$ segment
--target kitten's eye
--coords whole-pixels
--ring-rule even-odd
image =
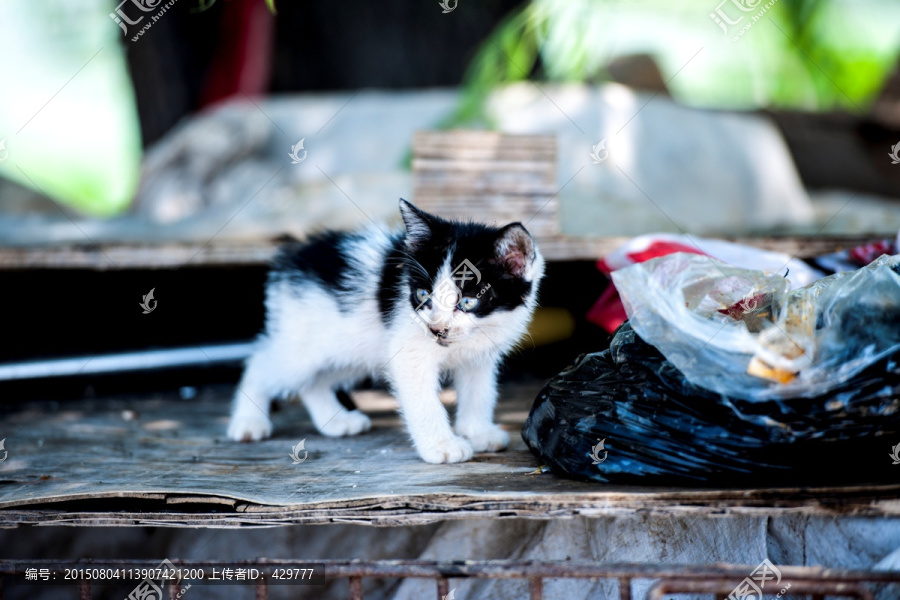
[[[479,298],[469,297],[463,297],[459,303],[459,308],[464,311],[467,312],[474,310],[478,306],[479,302]]]
[[[430,297],[429,293],[424,289],[420,288],[416,290],[415,295],[416,299],[421,303],[426,302]]]

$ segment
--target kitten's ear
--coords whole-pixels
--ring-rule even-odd
[[[432,233],[431,225],[432,220],[429,214],[417,208],[409,202],[401,198],[400,201],[400,211],[408,233],[407,238],[408,245],[414,249],[431,237]]]
[[[536,256],[534,239],[521,223],[512,223],[502,228],[498,233],[494,246],[497,259],[512,275],[530,281],[533,277],[533,267]]]

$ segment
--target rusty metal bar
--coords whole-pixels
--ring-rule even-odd
[[[443,577],[439,577],[437,580],[437,600],[445,600],[445,597],[449,595],[449,580]]]
[[[472,577],[505,579],[552,578],[593,578],[660,579],[688,581],[716,578],[740,581],[754,570],[754,566],[742,565],[666,565],[631,563],[607,563],[572,561],[497,560],[471,561],[388,560],[384,561],[264,559],[253,561],[190,561],[171,559],[174,565],[204,571],[208,579],[214,568],[220,569],[224,566],[242,568],[255,567],[268,579],[275,568],[312,568],[317,579],[360,577],[399,578],[413,577],[434,579],[442,577],[450,579]],[[785,566],[779,568],[785,581],[811,581],[889,583],[900,583],[900,571],[869,571]],[[26,568],[48,568],[57,570],[90,566],[94,568],[153,568],[159,563],[158,559],[122,560],[47,560],[12,560],[0,559],[0,574],[23,575]]]
[[[354,576],[350,578],[350,600],[362,600],[362,577]]]
[[[620,600],[631,600],[631,579],[627,577],[622,577],[618,579],[618,584],[619,594]]]
[[[255,600],[268,600],[268,585],[267,581],[265,577],[261,577],[260,579],[256,581],[255,592]]]
[[[542,600],[544,578],[587,579],[618,579],[619,600],[632,600],[631,585],[633,579],[656,580],[646,597],[650,600],[660,600],[663,594],[690,593],[714,594],[716,598],[723,599],[752,571],[752,567],[728,565],[665,565],[626,563],[596,563],[565,561],[496,560],[492,561],[434,561],[412,560],[377,561],[343,560],[281,560],[259,559],[252,561],[187,561],[172,559],[171,564],[201,572],[198,577],[208,576],[212,569],[253,567],[260,571],[261,579],[247,581],[245,585],[255,585],[256,600],[268,600],[268,580],[275,569],[308,568],[311,578],[320,579],[350,578],[351,600],[362,600],[362,578],[427,578],[436,580],[439,600],[449,595],[449,580],[456,578],[528,579],[531,600]],[[786,566],[779,568],[782,576],[779,583],[791,584],[782,597],[801,595],[819,600],[832,596],[872,600],[872,591],[862,584],[900,584],[900,571],[865,571]],[[28,569],[48,569],[56,574],[64,568],[113,569],[155,567],[159,560],[0,560],[0,575],[24,575]],[[79,581],[79,599],[91,600],[91,579]],[[178,600],[182,582],[169,582],[169,598]]]
[[[531,600],[543,600],[543,582],[541,578],[538,577],[534,578],[529,578],[529,584],[530,596]]]
[[[859,583],[852,583],[822,580],[795,580],[782,577],[782,581],[790,584],[790,588],[782,597],[811,594],[814,600],[824,600],[825,596],[832,596],[848,598],[856,598],[860,600],[874,600],[871,591],[865,588]],[[647,596],[648,600],[662,600],[663,596],[668,594],[691,593],[721,594],[724,599],[734,589],[736,582],[723,577],[694,581],[682,580],[661,579],[652,585]]]

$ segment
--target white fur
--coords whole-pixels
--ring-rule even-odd
[[[386,378],[397,397],[414,446],[423,460],[436,464],[468,460],[474,452],[501,450],[509,444],[508,435],[492,422],[497,393],[496,370],[500,359],[523,337],[536,304],[537,288],[545,264],[537,249],[528,273],[534,285],[525,304],[511,311],[495,311],[483,319],[458,310],[448,311],[433,306],[426,318],[446,329],[441,341],[423,328],[407,298],[408,283],[402,282],[403,296],[386,326],[378,312],[377,292],[382,265],[390,243],[384,234],[370,232],[347,253],[355,259],[361,280],[352,282],[352,310],[342,312],[333,293],[310,281],[299,284],[283,281],[269,285],[266,303],[267,315],[266,332],[261,336],[237,389],[227,436],[235,441],[255,441],[271,435],[270,400],[279,396],[299,394],[318,431],[330,436],[352,435],[370,429],[370,420],[358,411],[348,411],[336,400],[333,390],[371,376]],[[441,374],[452,373],[459,396],[455,432],[438,398]],[[448,275],[452,266],[445,262],[443,274]]]

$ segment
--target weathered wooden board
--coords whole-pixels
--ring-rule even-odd
[[[556,137],[552,135],[516,135],[487,131],[458,130],[454,131],[420,131],[413,135],[413,199],[422,209],[451,218],[484,220],[499,223],[518,221],[526,222],[531,233],[538,237],[554,237],[559,233],[556,169]]]
[[[191,401],[165,395],[24,405],[4,412],[0,421],[8,456],[0,465],[0,527],[13,527],[21,524],[202,526],[207,527],[273,526],[295,523],[351,522],[374,525],[418,524],[447,519],[496,517],[547,518],[633,514],[637,512],[720,515],[743,513],[767,515],[788,513],[873,516],[900,515],[900,485],[826,489],[738,490],[669,489],[611,486],[565,480],[536,470],[539,466],[518,435],[538,385],[505,386],[498,419],[512,433],[513,445],[508,452],[478,455],[471,463],[432,466],[417,459],[395,414],[393,398],[378,392],[356,392],[356,400],[373,419],[374,431],[354,438],[325,438],[315,433],[302,407],[290,404],[275,414],[275,438],[256,444],[235,444],[224,439],[231,389],[227,386],[205,388]],[[306,461],[293,465],[290,448],[305,439]]]
[[[0,270],[39,269],[81,269],[104,270],[147,268],[148,269],[215,266],[266,265],[279,245],[274,241],[261,241],[256,243],[235,244],[231,243],[137,245],[124,244],[91,246],[37,247],[0,247]],[[801,258],[807,258],[859,245],[884,236],[874,235],[849,236],[728,238],[737,242],[784,253]],[[624,237],[588,238],[557,235],[537,235],[537,241],[542,253],[549,260],[595,260],[614,250],[630,238]],[[480,211],[468,215],[473,218],[488,218]],[[523,219],[521,214],[514,219]]]

